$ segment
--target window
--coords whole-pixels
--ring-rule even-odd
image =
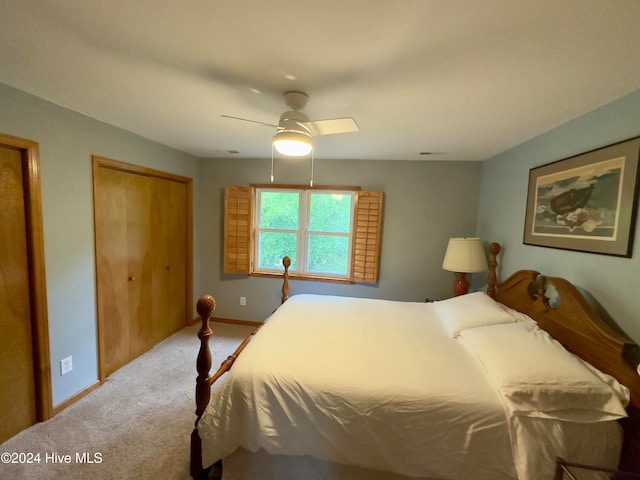
[[[376,283],[378,278],[383,192],[364,192],[354,188],[340,188],[273,186],[239,187],[230,186],[225,189],[224,254],[224,272],[264,275],[282,275],[282,259],[286,254],[291,260],[290,274],[295,277],[370,283]]]
[[[351,255],[353,216],[355,196],[355,191],[286,189],[257,188],[255,192],[255,232],[253,272],[259,273],[280,272],[282,268],[282,259],[285,255],[290,257],[292,263],[290,269],[291,273],[305,276],[347,279],[351,278]]]

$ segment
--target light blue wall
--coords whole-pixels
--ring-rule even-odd
[[[504,249],[501,259],[501,277],[505,278],[516,270],[523,268],[534,269],[546,275],[564,277],[591,295],[621,328],[636,342],[640,342],[640,296],[636,290],[640,285],[640,236],[637,223],[632,259],[530,246],[522,244],[529,169],[640,135],[640,90],[631,94],[518,146],[485,162],[483,170],[477,233],[484,239],[500,242]]]
[[[49,329],[52,376],[53,400],[55,406],[98,380],[97,353],[92,178],[92,155],[97,155],[189,177],[194,179],[194,192],[198,187],[198,159],[50,103],[0,83],[0,132],[38,142],[40,155],[43,221]],[[73,372],[60,376],[59,360],[73,355]],[[194,265],[199,267],[196,227],[194,254]],[[199,269],[194,268],[194,291],[198,290]],[[194,218],[197,218],[197,202],[194,202]]]
[[[355,185],[367,190],[381,190],[385,193],[380,278],[378,285],[349,285],[309,281],[290,281],[291,293],[317,293],[414,301],[451,297],[454,275],[441,269],[442,261],[449,237],[472,235],[475,229],[482,163],[476,162],[365,161],[316,160],[314,185]],[[202,261],[202,293],[212,294],[217,300],[217,317],[259,321],[264,320],[280,303],[281,279],[249,277],[245,275],[223,275],[222,270],[223,191],[226,185],[248,185],[252,183],[268,183],[270,160],[203,160],[201,171],[202,188],[200,192]],[[310,160],[276,160],[276,183],[308,184],[310,173]],[[239,296],[247,297],[246,307],[239,306]]]

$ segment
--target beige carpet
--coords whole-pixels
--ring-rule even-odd
[[[195,418],[195,364],[199,343],[196,326],[183,329],[110,376],[104,384],[48,421],[37,424],[0,445],[0,453],[11,452],[39,454],[41,462],[23,465],[0,463],[0,479],[180,479],[189,480],[189,440]],[[213,323],[214,336],[210,343],[213,355],[213,371],[232,352],[253,327],[217,323]],[[66,455],[71,457],[71,464],[52,463],[54,458],[59,459]],[[77,462],[76,454],[92,459],[101,463],[87,463]]]

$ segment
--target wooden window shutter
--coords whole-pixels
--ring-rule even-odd
[[[353,281],[363,283],[374,283],[378,282],[383,201],[383,192],[369,192],[359,191],[356,197],[354,242],[352,271]]]
[[[250,270],[250,245],[251,223],[251,187],[227,186],[225,190],[224,240],[224,273],[244,273],[249,274]]]

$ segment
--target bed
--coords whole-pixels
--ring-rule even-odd
[[[552,479],[556,473],[556,458],[613,469],[638,470],[639,440],[640,383],[638,346],[602,321],[573,285],[561,278],[547,278],[534,271],[520,271],[498,284],[496,273],[499,244],[492,244],[488,290],[434,303],[402,302],[316,295],[295,295],[288,299],[287,263],[284,272],[282,306],[247,338],[212,376],[208,338],[213,334],[208,324],[216,303],[209,295],[199,300],[197,308],[201,321],[196,387],[196,427],[192,434],[191,476],[195,478],[220,477],[224,461],[224,480],[261,479],[375,480],[440,479]],[[220,379],[212,394],[210,386]]]

